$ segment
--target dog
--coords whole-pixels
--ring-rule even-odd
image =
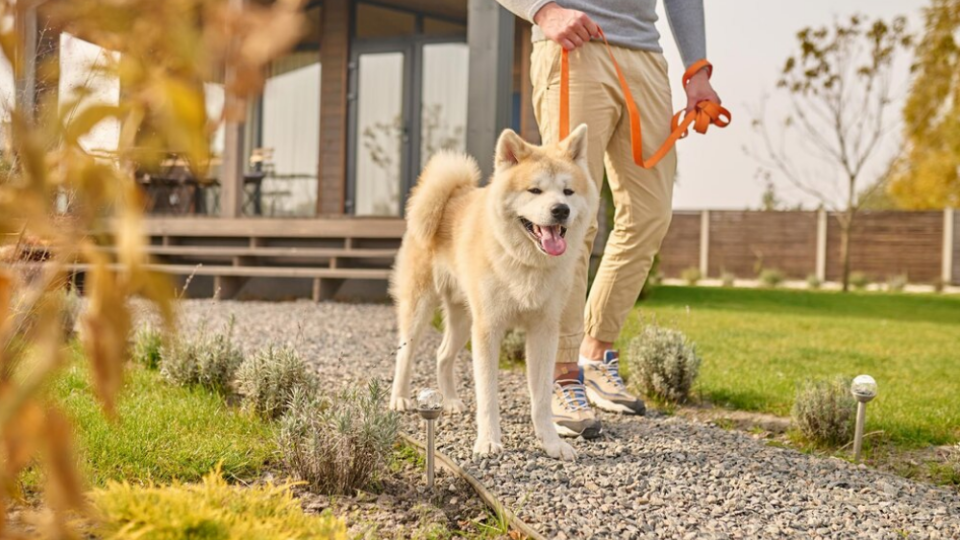
[[[407,227],[391,278],[390,290],[397,308],[400,342],[390,403],[391,410],[411,410],[416,406],[411,397],[412,359],[423,330],[430,325],[437,307],[442,306],[445,321],[443,341],[437,352],[438,383],[446,413],[462,413],[465,404],[457,397],[453,366],[457,353],[471,340],[477,404],[477,437],[473,452],[486,455],[502,451],[497,381],[500,345],[506,330],[518,327],[526,331],[526,365],[535,433],[549,457],[572,461],[577,457],[573,447],[560,439],[553,424],[550,403],[560,320],[591,221],[597,218],[599,192],[587,168],[587,126],[581,125],[562,141],[550,146],[531,146],[510,129],[503,132],[496,145],[495,170],[488,185],[479,187],[481,174],[474,159],[461,153],[441,152],[431,158],[420,177],[407,205]]]

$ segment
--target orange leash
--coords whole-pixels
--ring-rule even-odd
[[[685,137],[691,124],[698,133],[705,134],[711,123],[721,129],[730,123],[732,117],[729,111],[715,102],[705,101],[697,103],[694,110],[688,112],[680,111],[675,114],[671,122],[671,132],[664,143],[649,159],[645,160],[642,155],[642,136],[639,111],[630,91],[629,86],[602,30],[599,33],[615,68],[624,97],[630,120],[633,161],[639,166],[646,169],[654,167],[670,150],[677,140]],[[561,56],[559,136],[562,141],[570,133],[569,79],[569,52],[564,49]],[[683,83],[684,89],[694,74],[704,67],[708,68],[708,78],[712,73],[712,65],[703,58],[689,67],[683,75]]]

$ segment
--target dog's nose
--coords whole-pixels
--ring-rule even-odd
[[[570,214],[570,209],[568,205],[564,204],[557,204],[551,208],[551,213],[554,218],[558,220],[564,220],[568,218]]]

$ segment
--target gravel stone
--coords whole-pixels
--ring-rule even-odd
[[[504,453],[480,458],[473,455],[475,404],[468,352],[463,351],[456,365],[460,396],[468,407],[465,414],[444,417],[438,427],[438,448],[476,477],[521,518],[549,538],[862,538],[960,538],[960,494],[840,460],[825,459],[767,445],[749,435],[696,421],[652,412],[642,418],[600,413],[605,429],[599,441],[572,440],[580,459],[573,464],[550,460],[538,446],[531,426],[525,374],[520,370],[501,370],[499,392]],[[181,326],[191,332],[203,324],[216,330],[235,315],[237,344],[250,353],[269,344],[292,345],[314,366],[326,391],[378,376],[391,381],[397,340],[394,312],[388,305],[297,302],[287,303],[191,301],[182,301]],[[418,351],[414,388],[436,387],[434,355],[442,336],[430,328]],[[404,432],[422,439],[425,430],[417,416],[404,417]]]

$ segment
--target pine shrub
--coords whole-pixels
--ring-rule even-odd
[[[669,403],[679,403],[687,401],[694,383],[698,375],[701,360],[696,353],[694,345],[680,331],[664,328],[657,325],[647,325],[641,334],[630,341],[628,363],[631,385],[637,390]]]
[[[315,377],[293,348],[286,347],[278,348],[270,346],[245,360],[237,372],[236,387],[242,399],[242,408],[266,419],[279,418],[287,409],[296,389],[314,392],[317,387]]]
[[[342,389],[334,399],[320,397],[314,392],[299,388],[293,389],[289,408],[280,420],[279,444],[282,461],[287,471],[319,492],[329,494],[349,494],[370,484],[386,467],[397,437],[399,422],[399,415],[386,409],[387,390],[380,380],[374,379],[364,387],[354,386]]]
[[[838,377],[831,380],[809,380],[799,387],[792,411],[792,416],[795,426],[806,439],[816,444],[826,446],[838,446],[850,441],[854,429],[856,402],[850,391],[850,381],[842,377]]]

